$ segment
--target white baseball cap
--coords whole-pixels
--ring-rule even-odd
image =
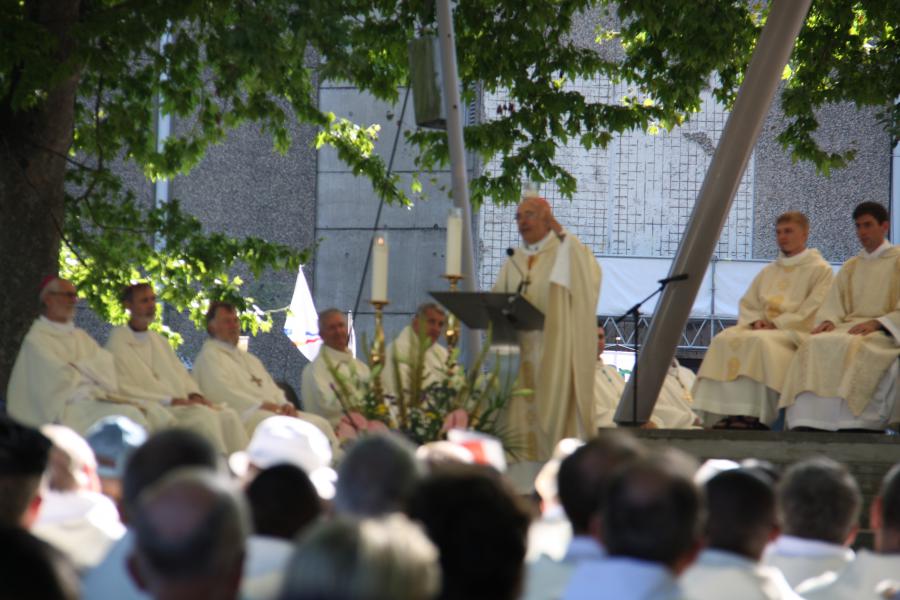
[[[331,467],[332,449],[328,438],[317,426],[300,418],[285,416],[272,416],[261,422],[255,430],[246,451],[236,452],[229,457],[228,463],[233,472],[241,478],[246,474],[251,464],[261,470],[280,464],[291,464],[303,470],[308,476],[322,498],[328,499],[333,498],[337,474]]]

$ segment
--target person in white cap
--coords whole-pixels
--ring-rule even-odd
[[[45,425],[40,430],[53,444],[45,477],[48,489],[43,493],[41,508],[31,530],[33,534],[54,546],[68,556],[78,570],[83,571],[98,564],[110,546],[125,534],[125,527],[121,523],[117,509],[111,500],[101,494],[96,460],[90,447],[85,440],[70,428],[58,425]]]
[[[88,333],[73,324],[78,293],[72,282],[50,275],[43,282],[39,292],[42,313],[26,335],[12,370],[7,392],[8,413],[20,422],[33,426],[54,423],[66,425],[83,434],[95,421],[109,415],[124,415],[152,431],[174,424],[174,418],[160,406],[150,403],[131,400],[121,395],[112,355],[98,345]]]
[[[206,438],[219,453],[226,454],[246,448],[248,437],[240,417],[228,406],[211,402],[201,394],[199,387],[178,358],[169,343],[159,334],[148,329],[156,318],[157,308],[155,291],[149,283],[136,283],[123,289],[121,300],[129,315],[128,324],[113,328],[105,348],[113,354],[121,393],[130,398],[151,401],[165,408],[177,421],[178,425],[194,431]]]
[[[236,475],[248,482],[259,472],[279,464],[291,464],[303,470],[311,480],[321,498],[328,500],[334,497],[335,489],[336,473],[331,467],[333,455],[329,441],[319,428],[305,421],[285,416],[273,416],[261,422],[257,427],[246,450],[233,453],[229,459],[229,466]]]

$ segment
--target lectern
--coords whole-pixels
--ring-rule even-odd
[[[492,326],[492,345],[513,345],[518,343],[517,335],[519,331],[539,330],[543,328],[544,315],[519,294],[511,293],[433,291],[429,294],[461,320],[470,329],[485,330]]]

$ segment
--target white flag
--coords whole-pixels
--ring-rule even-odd
[[[311,362],[315,359],[319,352],[322,343],[318,330],[318,315],[301,265],[298,273],[288,315],[283,330],[285,334],[305,357]]]

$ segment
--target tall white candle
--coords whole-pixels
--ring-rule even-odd
[[[445,274],[452,276],[461,276],[462,226],[462,218],[461,209],[457,208],[452,208],[449,213],[447,223],[446,259]]]
[[[387,233],[383,232],[378,232],[373,240],[372,255],[372,279],[371,302],[388,302],[388,297],[387,293],[388,285],[388,265],[389,249]]]

